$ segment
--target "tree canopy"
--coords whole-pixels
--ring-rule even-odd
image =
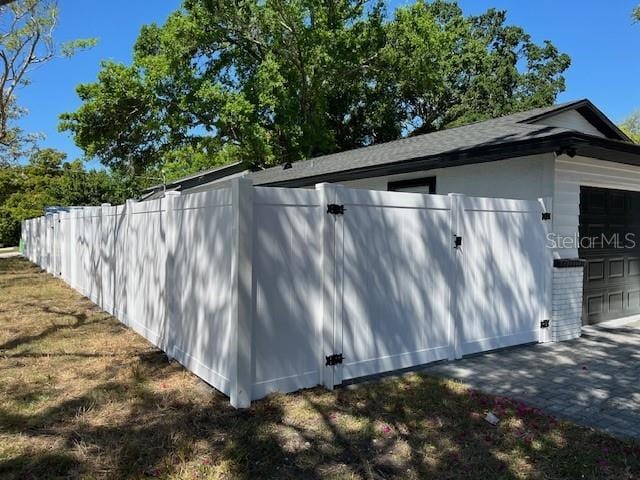
[[[61,116],[61,129],[69,131],[88,157],[96,157],[113,170],[138,174],[163,168],[173,176],[240,159],[258,168],[367,145],[553,103],[565,86],[563,75],[571,60],[548,41],[537,45],[522,28],[507,24],[505,12],[492,9],[479,16],[465,16],[457,3],[419,0],[388,15],[383,1],[345,0],[320,1],[316,0],[185,0],[182,7],[171,15],[164,25],[144,26],[134,47],[134,62],[128,65],[105,61],[96,82],[77,87],[82,106]]]
[[[70,56],[78,49],[93,46],[95,39],[76,40],[59,45],[54,41],[53,34],[58,19],[58,9],[54,0],[16,0],[0,5],[0,162],[6,164],[24,155],[29,148],[34,148],[39,138],[37,134],[25,132],[16,124],[16,120],[23,116],[27,111],[18,103],[17,94],[20,88],[29,84],[29,74],[32,69],[49,61],[57,55]]]
[[[640,144],[640,109],[629,116],[620,126],[621,129],[636,143]]]
[[[26,165],[15,164],[0,166],[0,244],[9,245],[17,244],[20,230],[20,221],[32,217],[43,215],[45,206],[98,205],[104,202],[122,203],[131,193],[125,190],[121,181],[106,171],[86,170],[81,161],[66,162],[66,154],[53,149],[34,150]]]

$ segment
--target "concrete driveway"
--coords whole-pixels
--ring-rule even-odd
[[[463,359],[455,362],[438,364],[425,369],[425,373],[457,379],[480,391],[523,401],[559,418],[564,418],[583,425],[606,431],[616,436],[640,438],[640,321],[616,328],[594,327],[584,328],[582,337],[572,341],[518,347]]]

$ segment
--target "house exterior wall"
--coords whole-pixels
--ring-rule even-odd
[[[494,198],[506,198],[530,200],[545,197],[550,197],[553,193],[553,170],[554,154],[529,156],[485,163],[414,172],[405,174],[376,177],[343,182],[339,182],[347,187],[377,190],[388,190],[388,182],[423,177],[436,176],[436,194],[462,193],[466,195]]]

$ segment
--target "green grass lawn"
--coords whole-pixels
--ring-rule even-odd
[[[617,440],[601,433],[560,421],[518,403],[472,391],[463,385],[415,373],[330,393],[320,388],[288,395],[274,395],[241,412],[230,409],[227,398],[214,391],[141,338],[62,283],[21,258],[0,259],[0,479],[51,478],[156,478],[179,479],[222,478],[291,478],[379,479],[456,478],[482,479],[505,478],[599,478],[628,479],[640,477],[640,444]],[[483,420],[487,411],[495,411],[502,420],[495,428]]]

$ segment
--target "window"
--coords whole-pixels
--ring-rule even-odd
[[[388,191],[435,194],[436,192],[436,176],[426,177],[388,182]]]

